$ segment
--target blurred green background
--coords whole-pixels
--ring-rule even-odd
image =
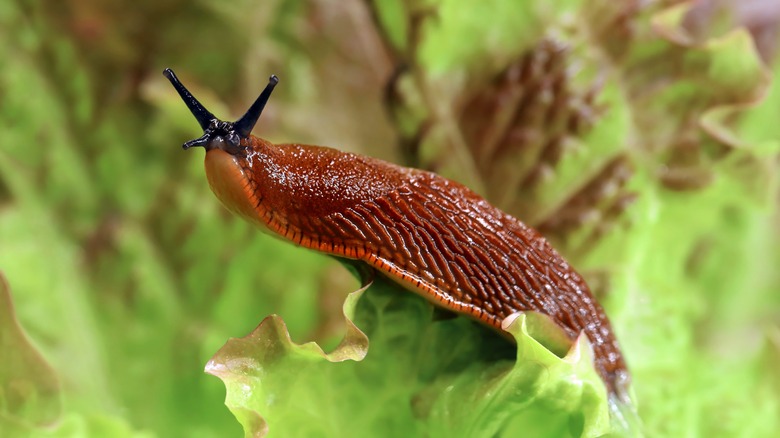
[[[224,406],[225,385],[202,369],[228,338],[245,336],[269,313],[283,316],[296,343],[314,339],[333,346],[340,336],[341,302],[358,284],[335,262],[264,236],[228,214],[208,190],[200,150],[182,152],[180,143],[200,135],[197,124],[160,72],[172,67],[193,93],[217,116],[230,120],[242,114],[274,72],[281,80],[254,133],[271,141],[325,145],[436,171],[472,186],[495,204],[542,230],[588,279],[612,319],[633,374],[640,412],[650,436],[768,436],[780,426],[780,224],[777,170],[780,133],[780,94],[776,89],[780,12],[771,0],[701,2],[693,9],[679,2],[562,1],[557,4],[492,0],[479,8],[460,1],[220,1],[17,0],[0,3],[0,269],[8,282],[14,309],[0,299],[0,432],[57,436],[240,436],[241,426]],[[31,344],[15,328],[14,313]]]

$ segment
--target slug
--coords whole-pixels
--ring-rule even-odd
[[[609,321],[582,278],[538,232],[495,207],[463,185],[432,173],[326,147],[291,144],[274,144],[250,134],[279,79],[275,75],[246,113],[235,122],[223,122],[211,114],[184,86],[169,68],[163,71],[205,132],[201,137],[184,143],[183,148],[204,147],[207,179],[213,192],[228,209],[277,237],[326,254],[365,263],[409,290],[418,293],[440,307],[471,317],[501,332],[502,321],[515,312],[532,311],[548,315],[571,341],[584,331],[593,346],[595,367],[610,393],[624,399],[629,373]]]

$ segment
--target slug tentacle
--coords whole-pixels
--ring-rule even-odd
[[[181,147],[186,150],[192,147],[207,147],[210,140],[211,134],[210,132],[206,132],[200,137],[196,139],[190,140],[186,142]]]
[[[269,83],[246,113],[237,122],[227,122],[218,119],[200,103],[178,79],[172,69],[166,68],[162,74],[169,80],[186,104],[204,131],[203,136],[186,142],[182,145],[185,150],[195,146],[203,147],[207,150],[216,149],[222,149],[234,155],[238,153],[241,147],[241,141],[249,138],[251,131],[259,118],[274,88],[278,82],[278,78],[273,74],[269,79]]]
[[[216,117],[201,104],[178,79],[174,72],[170,68],[166,68],[163,73],[165,77],[169,80],[179,94],[198,122],[203,130],[205,131]]]
[[[252,105],[242,117],[234,123],[234,127],[237,134],[242,138],[247,138],[250,134],[261,114],[274,88],[278,82],[278,77],[271,75],[268,84]]]
[[[519,311],[533,311],[549,316],[572,342],[581,332],[586,334],[593,346],[595,367],[611,393],[621,397],[628,380],[627,368],[609,321],[582,278],[549,244],[538,232],[498,209],[464,186],[435,174],[325,147],[290,144],[276,145],[249,134],[277,82],[273,75],[267,87],[243,117],[233,124],[214,119],[205,129],[204,136],[187,144],[206,147],[206,172],[211,188],[227,208],[256,224],[271,234],[296,244],[331,255],[364,263],[439,306],[473,318],[501,332],[503,319]],[[189,93],[179,92],[187,103]],[[235,138],[241,138],[239,147],[233,144]]]

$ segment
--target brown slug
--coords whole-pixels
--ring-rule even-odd
[[[275,75],[247,112],[236,123],[217,120],[181,83],[170,69],[163,71],[204,130],[202,137],[184,143],[184,149],[200,145],[206,149],[205,165],[207,178],[214,193],[229,210],[260,226],[263,230],[293,243],[334,256],[364,262],[406,288],[444,308],[471,317],[500,331],[504,319],[518,311],[533,311],[548,315],[571,341],[584,331],[594,349],[594,364],[610,393],[624,399],[629,374],[609,321],[580,275],[560,256],[538,232],[495,207],[463,185],[431,173],[325,147],[290,144],[274,144],[250,134],[278,80]]]

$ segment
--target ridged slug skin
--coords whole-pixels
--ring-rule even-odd
[[[573,339],[584,330],[594,349],[595,367],[613,394],[628,376],[624,361],[607,317],[583,280],[538,232],[498,209],[464,186],[433,173],[399,166],[380,160],[323,147],[292,144],[276,145],[251,135],[242,141],[240,150],[234,157],[220,149],[208,150],[206,157],[207,176],[213,190],[230,210],[253,221],[264,229],[296,244],[336,256],[364,261],[400,284],[443,307],[474,318],[501,331],[501,320],[515,312],[533,310],[550,316]],[[251,205],[255,215],[247,214]]]
[[[538,232],[496,208],[464,186],[433,173],[399,166],[380,160],[323,147],[293,144],[275,145],[250,134],[279,79],[274,76],[246,114],[234,123],[218,120],[186,88],[169,68],[163,71],[205,132],[201,137],[184,143],[184,149],[202,145],[206,150],[205,167],[210,186],[221,202],[234,212],[256,224],[269,233],[302,246],[339,257],[363,261],[410,290],[447,309],[475,318],[501,332],[501,321],[517,311],[533,311],[548,315],[572,341],[583,331],[593,345],[595,366],[610,392],[625,400],[629,375],[609,321],[583,280]]]

